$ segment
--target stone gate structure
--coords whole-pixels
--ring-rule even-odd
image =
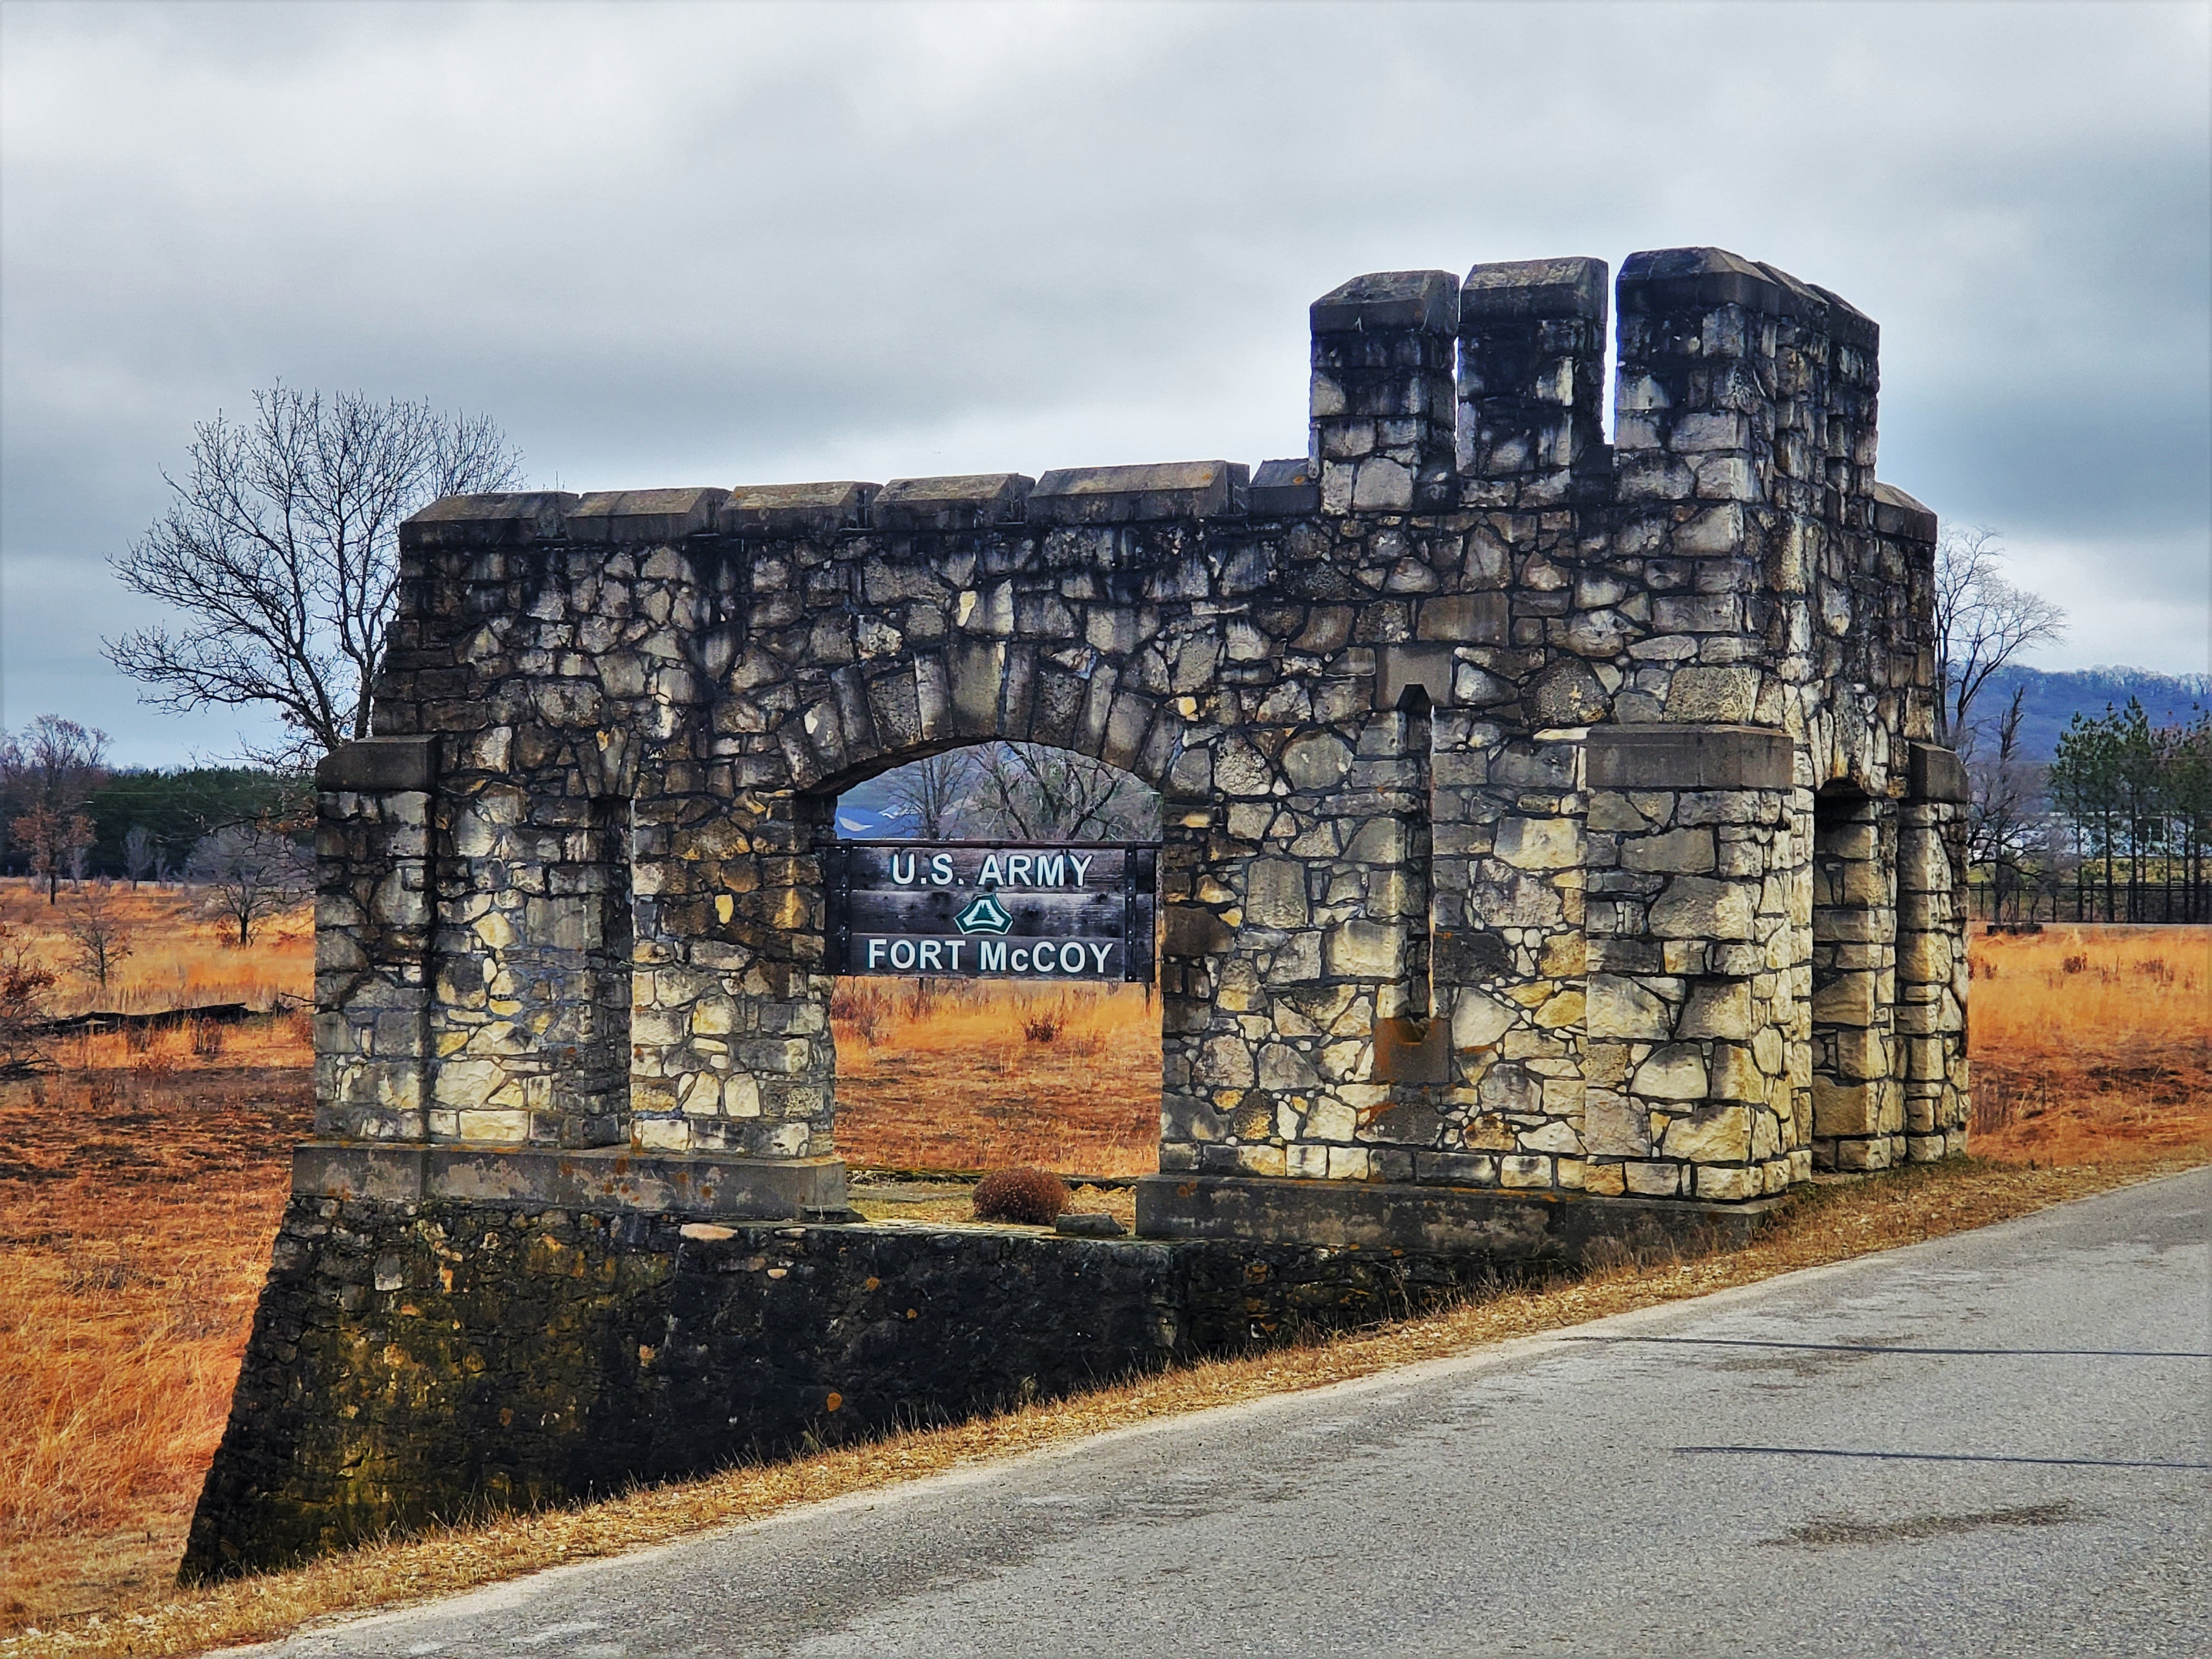
[[[404,527],[404,613],[376,692],[377,736],[324,765],[318,1079],[333,1185],[363,1182],[362,1148],[434,1153],[371,1160],[386,1188],[436,1186],[454,1148],[616,1149],[626,1170],[726,1213],[792,1216],[841,1204],[820,867],[836,793],[887,766],[990,738],[1061,745],[1137,773],[1165,797],[1162,1182],[1146,1194],[1148,1231],[1242,1228],[1323,1241],[1398,1185],[1742,1202],[1826,1168],[1863,1170],[1959,1151],[1965,1124],[1959,765],[1932,746],[1931,514],[1875,477],[1876,326],[1836,295],[1717,249],[1632,255],[1620,276],[1616,429],[1602,436],[1607,268],[1577,258],[1358,277],[1314,304],[1310,455],[1248,469],[1224,461],[872,483],[451,498]]]
[[[1462,1281],[1468,1261],[1570,1255],[1593,1234],[1728,1224],[1819,1169],[1869,1170],[1960,1152],[1966,1121],[1962,769],[1932,734],[1932,514],[1875,477],[1877,328],[1837,295],[1718,249],[1633,254],[1620,273],[1614,429],[1605,441],[1606,266],[1572,258],[1358,276],[1313,304],[1310,440],[1306,457],[863,483],[454,497],[404,526],[402,611],[375,692],[375,738],[332,754],[320,771],[317,1125],[186,1567],[194,1575],[274,1559],[486,1496],[546,1498],[821,1431],[825,1411],[858,1425],[1168,1358]],[[1139,1202],[1139,1240],[901,1243],[845,1219],[821,879],[837,793],[901,762],[992,738],[1058,744],[1134,772],[1164,795],[1162,1169]],[[948,1293],[946,1262],[996,1263]],[[1338,1246],[1383,1250],[1367,1280]]]

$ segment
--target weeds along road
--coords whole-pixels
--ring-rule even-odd
[[[2212,1255],[2206,1241],[2212,1171],[2194,1171],[1976,1231],[1358,1382],[1124,1431],[1008,1463],[860,1496],[639,1555],[569,1567],[403,1613],[331,1626],[260,1651],[296,1656],[599,1656],[988,1654],[2156,1655],[2212,1652],[2207,1448],[2212,1421]]]

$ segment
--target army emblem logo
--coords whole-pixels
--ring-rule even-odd
[[[1010,932],[1012,918],[999,900],[994,891],[986,890],[961,909],[952,920],[963,934],[986,933],[1003,935]]]

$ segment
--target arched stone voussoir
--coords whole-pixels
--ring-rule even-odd
[[[1087,685],[1074,719],[1064,722],[1031,719],[1024,704],[1004,696],[987,706],[979,699],[957,717],[947,715],[930,729],[912,711],[929,689],[924,672],[896,677],[889,689],[879,680],[871,682],[866,729],[857,729],[850,713],[833,694],[813,700],[784,728],[783,743],[793,791],[811,795],[836,795],[896,766],[957,749],[997,741],[1030,742],[1086,756],[1129,774],[1166,795],[1188,794],[1188,726],[1172,704],[1133,690],[1116,689],[1110,680]],[[1018,657],[1018,648],[1010,648],[983,665],[948,655],[956,686],[979,684],[983,669]],[[885,690],[912,696],[886,697]]]

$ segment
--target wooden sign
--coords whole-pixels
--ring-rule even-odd
[[[839,974],[1048,981],[1094,980],[1148,982],[1153,978],[1158,844],[1154,842],[1030,843],[987,842],[839,841],[827,850],[829,971]]]

